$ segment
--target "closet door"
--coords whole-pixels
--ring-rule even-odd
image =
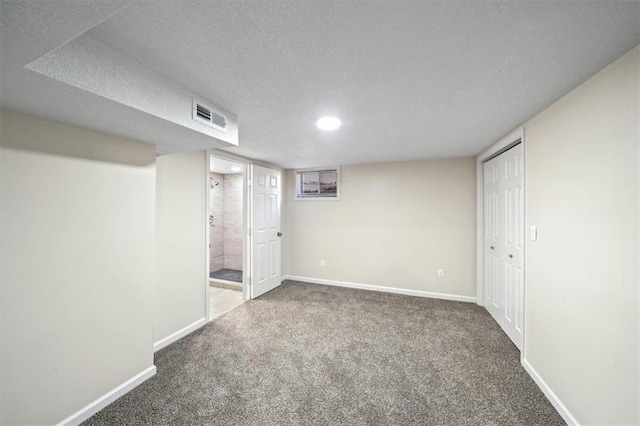
[[[502,176],[502,192],[504,196],[504,222],[502,226],[504,233],[503,255],[502,264],[504,272],[505,306],[503,327],[519,349],[522,345],[523,311],[524,297],[523,299],[524,265],[523,247],[524,243],[524,166],[521,143],[502,154],[503,159],[502,164],[504,168]]]
[[[518,144],[484,164],[484,265],[485,269],[484,282],[485,306],[518,348],[522,348],[523,335],[524,283],[524,258],[523,254],[524,238],[524,165],[522,144]]]
[[[499,278],[500,268],[500,251],[502,247],[500,235],[501,230],[500,223],[501,210],[500,205],[500,195],[499,182],[500,172],[499,168],[500,164],[498,158],[494,158],[484,164],[484,248],[484,289],[485,307],[495,317],[499,316],[499,312],[502,306],[502,298],[500,294]]]

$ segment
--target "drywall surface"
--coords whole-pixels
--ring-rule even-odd
[[[206,272],[207,253],[206,248],[206,233],[209,232],[206,205],[206,191],[211,188],[207,181],[206,158],[206,151],[199,151],[186,153],[157,156],[156,217],[156,238],[157,274],[154,311],[155,321],[154,338],[157,342],[206,317],[206,302],[205,287],[208,283]]]
[[[527,184],[526,206],[527,226],[538,226],[538,241],[526,243],[526,264],[525,357],[581,424],[638,424],[638,217],[638,122],[639,48],[636,47],[529,122],[525,129]]]
[[[346,166],[341,168],[341,200],[293,200],[293,170],[287,170],[284,192],[285,239],[283,243],[283,271],[288,275],[466,296],[475,296],[476,172],[474,158],[404,162]],[[445,269],[445,278],[437,278],[437,268]],[[325,267],[320,266],[321,259],[325,261]]]
[[[159,143],[158,150],[163,153],[176,152],[176,145],[184,150],[193,150],[198,147],[207,148],[238,146],[238,131],[236,119],[227,112],[219,110],[226,118],[226,129],[222,131],[194,120],[192,112],[193,99],[198,96],[180,85],[145,67],[133,59],[103,44],[85,33],[25,66],[30,70],[90,92],[134,109],[162,119],[156,129],[146,129],[147,134],[155,132],[166,127],[173,128],[177,125],[188,131],[184,132],[179,140],[170,141],[171,147]],[[165,134],[155,134],[159,140],[166,140]],[[133,113],[127,123],[136,118]],[[209,102],[203,102],[208,106],[214,108]],[[59,109],[65,109],[67,105],[61,105]]]
[[[153,146],[6,110],[0,110],[2,179],[1,186],[1,366],[2,424],[56,424],[153,364],[152,284],[154,277],[154,222],[155,150]]]

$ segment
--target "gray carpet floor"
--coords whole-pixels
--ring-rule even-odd
[[[518,351],[485,310],[473,304],[332,287],[290,281],[257,299],[247,302],[156,354],[157,375],[87,420],[84,425],[323,425],[339,424],[360,425],[479,425],[557,425],[565,423],[520,365]]]

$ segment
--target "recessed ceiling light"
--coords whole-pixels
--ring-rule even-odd
[[[241,167],[237,166],[232,166],[231,169],[232,171],[237,172],[241,171]]]
[[[323,130],[330,131],[338,129],[341,125],[341,120],[335,117],[323,117],[318,120],[316,124],[319,129]]]

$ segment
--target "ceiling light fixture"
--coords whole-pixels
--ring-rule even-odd
[[[241,167],[237,166],[232,166],[231,169],[232,171],[237,172],[241,171]]]
[[[338,129],[341,125],[341,120],[335,117],[321,117],[316,123],[317,127],[322,130],[328,131],[332,131]]]

